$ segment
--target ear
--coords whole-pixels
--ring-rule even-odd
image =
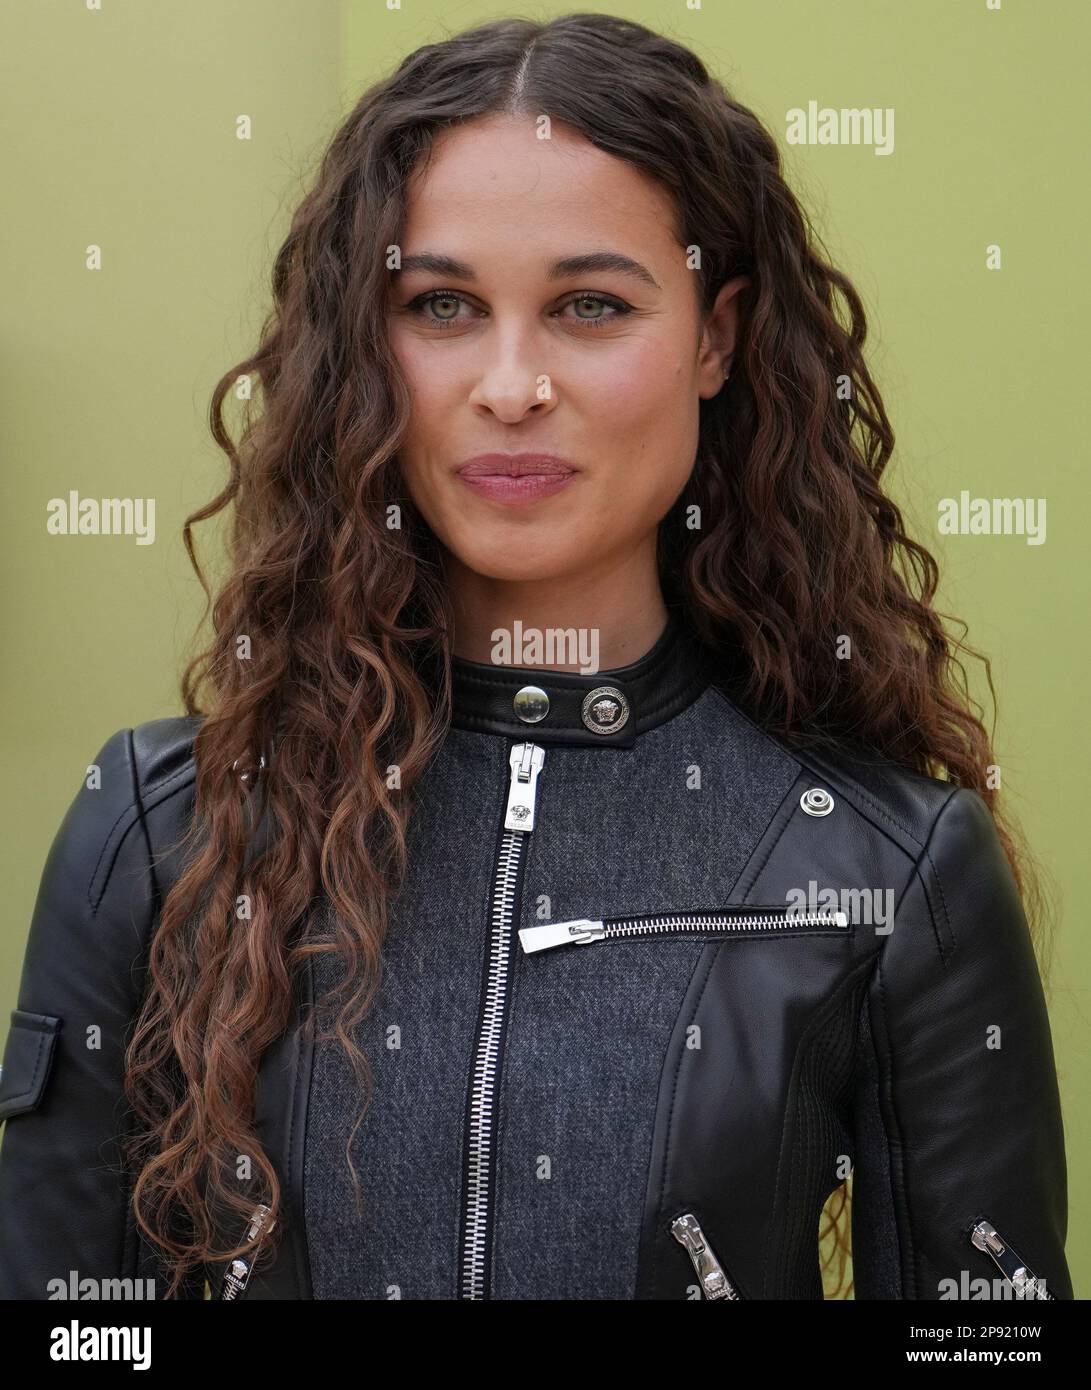
[[[715,302],[706,315],[699,348],[698,371],[698,393],[704,400],[714,397],[724,385],[725,372],[730,371],[736,345],[739,315],[738,294],[751,283],[749,278],[740,276],[724,284],[718,293]]]

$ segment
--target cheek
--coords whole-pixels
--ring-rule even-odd
[[[611,427],[634,437],[644,437],[650,433],[658,441],[674,432],[683,433],[697,405],[696,364],[684,356],[679,346],[672,341],[641,343],[638,350],[626,354],[616,367],[594,375],[587,383],[595,398],[606,405]]]
[[[609,480],[612,487],[623,481],[624,489],[616,498],[624,506],[668,508],[687,480],[695,457],[699,423],[699,401],[693,369],[679,354],[666,349],[646,351],[630,361],[628,370],[596,383],[595,396],[600,403],[599,414],[606,434],[602,441],[604,456],[610,458]]]
[[[426,441],[439,431],[443,418],[449,418],[449,403],[445,400],[443,378],[427,353],[415,350],[411,340],[394,348],[407,386],[410,404],[409,439]]]

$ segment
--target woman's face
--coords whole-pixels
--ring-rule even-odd
[[[399,456],[410,496],[446,550],[475,574],[508,581],[564,579],[594,568],[633,565],[645,550],[654,565],[656,527],[686,483],[695,459],[700,398],[716,395],[734,344],[737,281],[725,287],[709,320],[701,320],[696,277],[673,233],[676,216],[671,199],[654,181],[554,122],[550,139],[538,139],[533,119],[487,118],[440,134],[427,170],[410,185],[407,224],[391,295],[391,345],[410,383],[411,425]],[[552,466],[531,458],[515,459],[527,477],[500,476],[506,461],[479,462],[473,483],[459,469],[488,454],[550,456]]]

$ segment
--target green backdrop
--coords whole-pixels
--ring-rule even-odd
[[[0,13],[4,145],[3,364],[3,737],[8,793],[3,810],[9,908],[0,941],[0,1031],[6,1032],[41,864],[90,759],[115,729],[180,712],[176,679],[204,601],[180,543],[182,518],[220,487],[225,466],[204,425],[213,381],[252,345],[264,310],[270,262],[314,158],[360,89],[419,44],[506,13],[542,18],[585,6],[413,3],[258,0],[102,0],[102,8],[9,0]],[[1089,783],[1082,714],[1087,688],[1088,564],[1082,507],[1089,502],[1080,332],[1091,317],[1083,246],[1089,219],[1085,62],[1091,26],[1084,0],[836,0],[740,0],[603,6],[690,44],[780,138],[788,174],[830,251],[863,295],[871,324],[870,358],[899,440],[887,483],[944,569],[940,606],[969,622],[969,640],[991,657],[1000,700],[994,745],[1008,795],[1056,886],[1061,910],[1049,995],[1068,1140],[1071,1221],[1068,1251],[1078,1297],[1087,1285],[1088,947],[1082,909],[1089,892],[1083,793]],[[156,498],[156,538],[47,535],[46,503],[69,494]],[[1020,534],[939,535],[938,500],[969,496],[1046,498],[1046,542],[1032,546]],[[894,109],[894,150],[881,158],[868,145],[787,145],[787,112],[808,106]],[[203,557],[215,566],[215,526],[198,528]],[[978,664],[968,667],[979,700],[988,696]],[[90,245],[101,247],[102,269],[86,269]],[[251,117],[251,139],[236,138],[238,116]]]

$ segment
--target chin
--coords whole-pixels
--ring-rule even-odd
[[[468,569],[481,576],[510,583],[555,581],[578,572],[581,565],[579,548],[573,546],[571,531],[555,537],[557,544],[549,544],[549,532],[544,536],[542,545],[527,546],[526,536],[514,538],[510,533],[497,537],[494,543],[486,544],[479,533],[471,544],[454,548],[453,552]]]

